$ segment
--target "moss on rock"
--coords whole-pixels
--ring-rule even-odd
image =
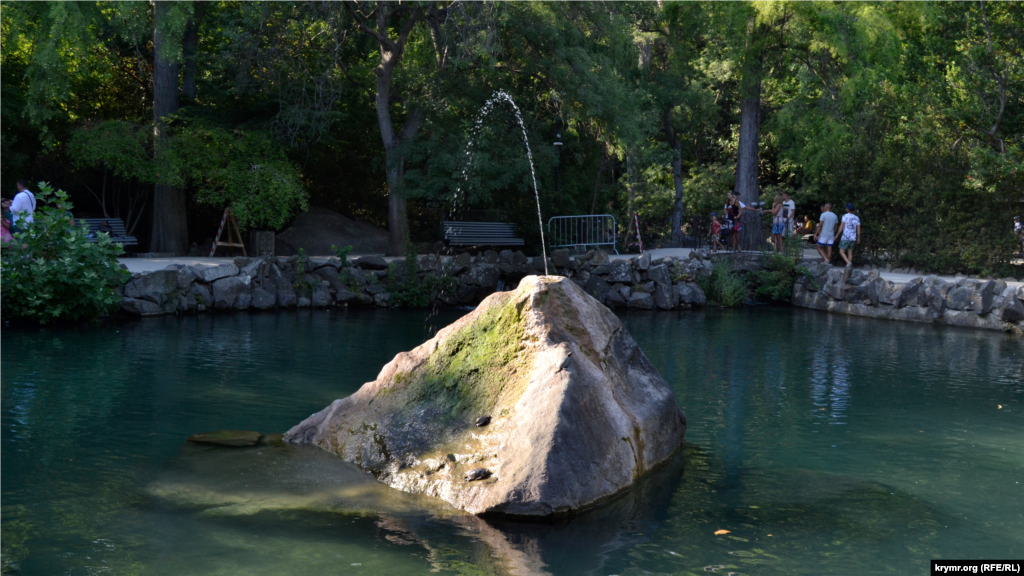
[[[526,342],[524,309],[527,302],[514,302],[507,299],[505,305],[488,309],[471,324],[442,342],[430,356],[424,370],[418,399],[441,403],[450,409],[453,417],[470,410],[486,412],[494,408],[504,393],[512,396],[504,400],[513,402],[522,391],[521,383],[529,358]]]

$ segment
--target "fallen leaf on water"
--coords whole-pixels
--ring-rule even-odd
[[[718,530],[713,533],[716,535],[721,535],[728,534],[731,532],[727,530]]]

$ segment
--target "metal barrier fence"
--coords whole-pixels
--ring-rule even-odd
[[[709,218],[701,216],[688,219],[683,222],[683,246],[696,249],[706,248],[711,245],[710,228],[711,224]]]
[[[550,245],[555,248],[562,247],[569,247],[585,250],[589,247],[611,246],[617,255],[616,240],[617,222],[611,214],[566,216],[553,217],[549,219],[547,227]]]

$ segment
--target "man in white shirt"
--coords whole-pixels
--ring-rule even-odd
[[[842,222],[839,229],[840,239],[840,255],[846,262],[846,268],[852,267],[852,258],[854,246],[860,243],[861,235],[861,222],[858,216],[854,214],[855,208],[853,203],[846,203],[846,213],[842,218]]]
[[[782,203],[783,209],[787,211],[786,218],[787,216],[786,228],[785,228],[787,235],[793,235],[796,219],[795,206],[795,202],[791,199],[788,191],[782,191],[783,201]]]
[[[11,206],[11,211],[13,220],[12,224],[20,231],[24,230],[27,224],[33,222],[33,214],[36,207],[36,201],[34,195],[28,189],[28,182],[25,180],[18,180],[16,185],[18,192],[14,197]]]
[[[821,219],[814,237],[817,250],[827,264],[831,261],[832,249],[835,237],[835,227],[838,221],[838,217],[830,210],[832,204],[826,203],[821,206]]]

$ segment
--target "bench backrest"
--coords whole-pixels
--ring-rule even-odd
[[[91,232],[98,232],[100,226],[103,222],[107,222],[111,229],[109,233],[111,240],[117,243],[133,245],[137,244],[137,240],[134,236],[129,236],[123,222],[120,218],[76,218],[75,220],[77,225],[85,227]]]
[[[442,224],[444,239],[449,245],[464,246],[520,246],[524,245],[523,239],[516,236],[514,225],[508,223],[492,222],[467,222],[445,221]]]

